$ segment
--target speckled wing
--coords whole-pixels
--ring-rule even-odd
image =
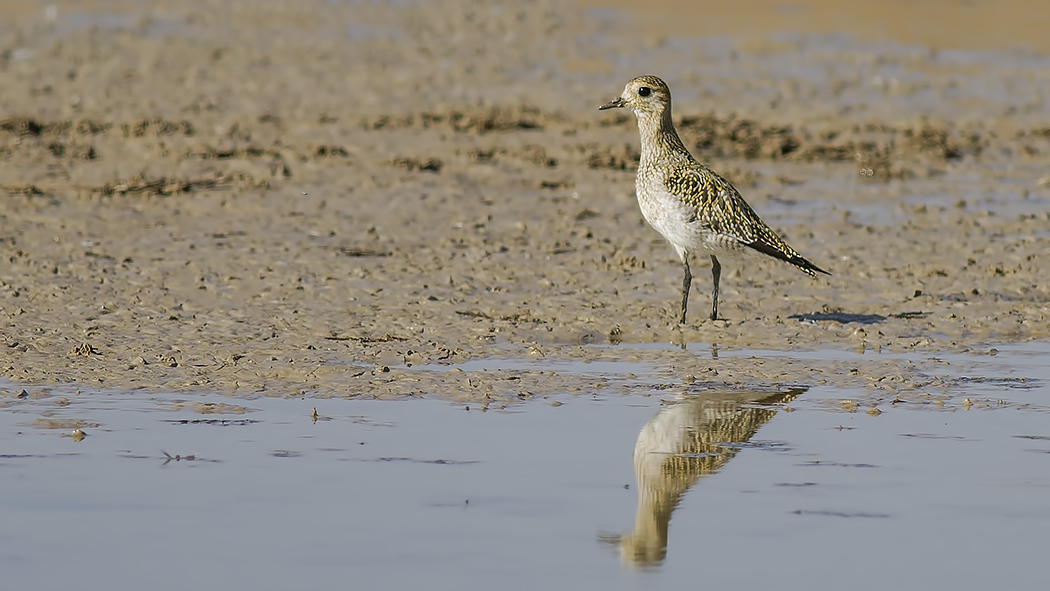
[[[693,207],[696,218],[692,221],[699,221],[705,231],[728,240],[735,239],[739,244],[788,263],[813,276],[819,273],[829,274],[806,259],[782,240],[774,231],[765,224],[730,183],[702,164],[694,161],[687,166],[676,167],[663,179],[666,189]]]

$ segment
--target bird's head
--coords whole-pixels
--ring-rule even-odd
[[[617,98],[599,107],[600,110],[616,108],[628,108],[640,117],[652,114],[659,116],[670,108],[671,100],[669,88],[663,80],[654,76],[641,76],[630,81],[626,86],[622,94]]]

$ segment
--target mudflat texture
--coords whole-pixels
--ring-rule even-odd
[[[1050,337],[1050,108],[1050,58],[1035,49],[976,48],[939,41],[936,48],[818,31],[705,37],[635,28],[632,13],[539,0],[514,4],[450,1],[371,3],[194,0],[174,2],[9,3],[0,36],[0,376],[13,383],[127,390],[229,392],[243,395],[376,397],[424,395],[503,401],[592,388],[601,378],[557,371],[554,361],[662,361],[668,384],[763,387],[820,383],[863,385],[896,397],[950,386],[938,375],[936,355]],[[833,274],[814,280],[779,262],[759,257],[723,260],[721,321],[708,321],[710,278],[706,257],[696,258],[689,325],[677,325],[681,269],[670,246],[643,221],[633,194],[639,134],[629,113],[596,111],[637,74],[658,74],[670,83],[679,132],[692,153],[732,181],[763,219],[806,257]],[[788,356],[714,358],[683,349],[631,346],[664,342],[783,351],[827,350],[917,353],[837,361]],[[463,371],[458,364],[488,358],[550,360],[552,370]]]

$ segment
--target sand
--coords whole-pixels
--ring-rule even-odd
[[[953,387],[938,367],[938,353],[989,352],[1000,345],[1050,338],[1050,291],[1045,276],[1050,240],[1050,58],[1040,48],[968,47],[966,31],[925,48],[913,40],[810,31],[770,34],[771,25],[715,37],[632,28],[632,13],[539,0],[517,4],[487,2],[353,3],[197,0],[180,2],[56,2],[51,13],[34,3],[13,3],[0,35],[0,374],[13,388],[57,386],[120,392],[219,392],[245,396],[439,397],[503,402],[609,386],[608,378],[558,364],[568,360],[658,364],[657,383],[692,388],[769,388],[820,383],[864,387],[879,396],[924,396]],[[677,325],[681,269],[670,246],[643,222],[632,192],[639,137],[629,113],[596,111],[637,74],[659,74],[671,85],[680,132],[693,153],[730,179],[767,223],[831,276],[814,279],[764,257],[723,261],[721,320],[708,321],[710,277],[705,256],[695,260],[690,322]],[[529,360],[531,367],[509,370],[461,368],[464,361]],[[866,355],[712,355],[718,351],[852,352]],[[1021,15],[1024,2],[1014,2],[1002,14]]]

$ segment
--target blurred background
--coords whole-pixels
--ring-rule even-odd
[[[891,41],[934,49],[959,49],[982,50],[1024,49],[1046,53],[1050,49],[1050,3],[1033,0],[1009,0],[1002,2],[986,0],[890,0],[875,2],[820,0],[710,0],[693,2],[681,0],[651,0],[640,2],[621,0],[581,0],[582,5],[593,9],[613,8],[627,12],[645,33],[672,36],[762,36],[779,33],[842,33],[858,41]]]

